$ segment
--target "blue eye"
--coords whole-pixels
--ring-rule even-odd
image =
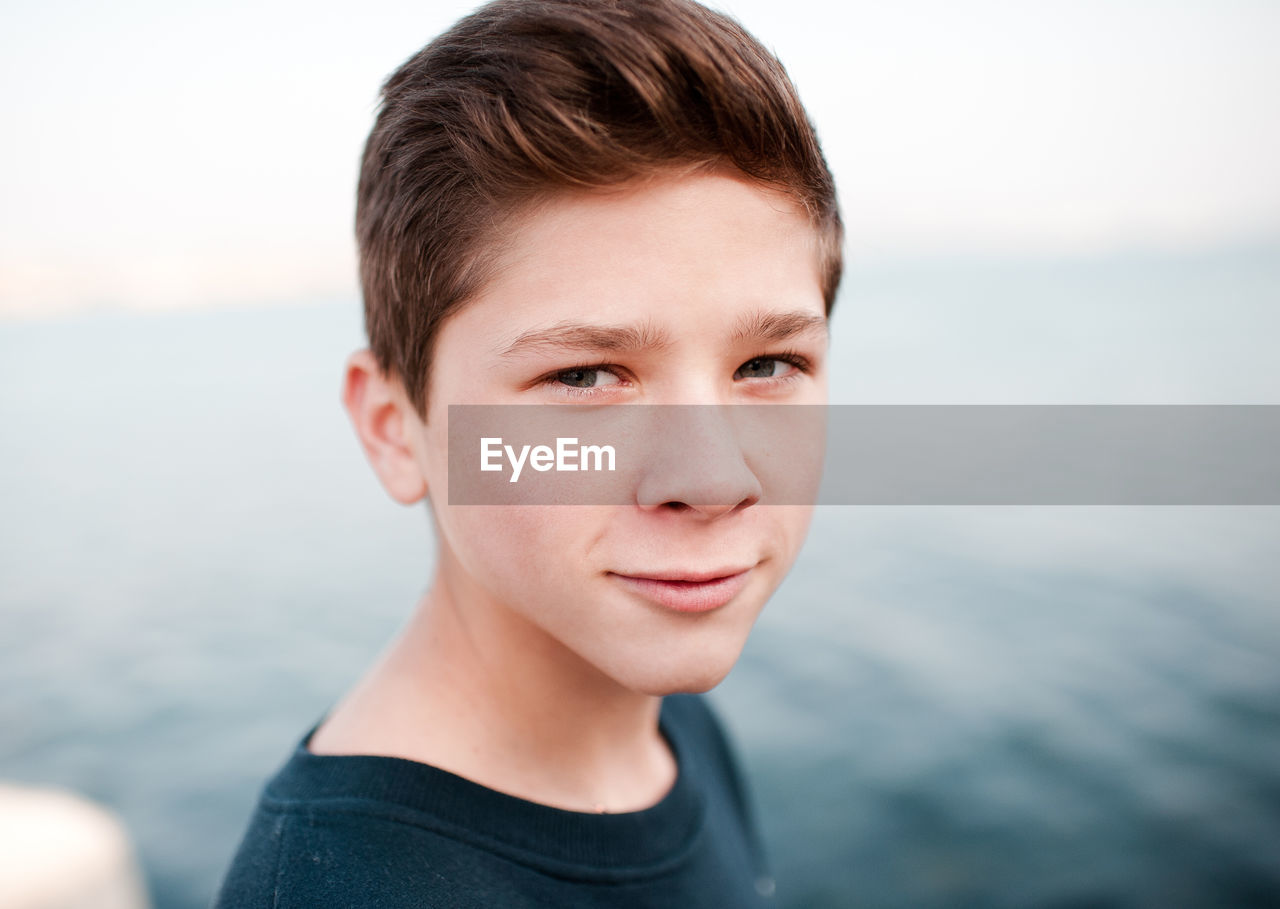
[[[556,382],[565,386],[575,388],[588,388],[607,385],[618,384],[620,380],[616,375],[601,367],[580,367],[557,373],[554,378]]]
[[[562,396],[586,396],[598,393],[605,394],[608,386],[628,386],[632,381],[626,369],[607,363],[598,362],[547,373],[537,383],[559,389]],[[804,356],[787,352],[754,357],[743,363],[732,375],[733,382],[752,381],[758,383],[757,391],[771,390],[812,371],[810,361]]]
[[[787,360],[775,357],[758,357],[745,362],[734,374],[734,379],[759,378],[778,378],[800,369],[798,365]]]

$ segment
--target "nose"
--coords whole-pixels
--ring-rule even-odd
[[[710,519],[746,508],[759,502],[764,494],[760,479],[746,461],[730,405],[666,405],[653,408],[643,471],[636,489],[636,504],[647,510],[689,511]]]

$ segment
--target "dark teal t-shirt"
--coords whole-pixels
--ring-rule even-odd
[[[314,755],[307,748],[314,726],[263,791],[213,907],[217,909],[320,907],[399,909],[569,907],[717,907],[772,906],[773,883],[767,872],[743,781],[721,727],[702,696],[678,695],[664,698],[659,725],[676,758],[679,773],[673,787],[659,803],[642,811],[617,814],[580,813],[546,806],[506,795],[425,763],[392,757]]]

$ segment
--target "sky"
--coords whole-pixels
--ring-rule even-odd
[[[725,0],[721,5],[777,52],[795,80],[820,134],[840,190],[852,265],[925,260],[1042,258],[1215,249],[1280,239],[1280,54],[1280,5],[1265,0],[1057,2],[852,2]],[[109,5],[61,0],[39,5],[3,0],[0,56],[0,314],[36,315],[105,306],[154,307],[351,297],[357,290],[352,221],[359,152],[373,119],[380,83],[397,65],[475,4],[371,0],[358,6],[289,0],[177,4],[134,0]]]

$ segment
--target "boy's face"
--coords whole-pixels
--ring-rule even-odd
[[[441,550],[440,569],[450,590],[512,620],[529,646],[546,646],[583,661],[629,689],[652,694],[706,690],[720,681],[733,665],[761,608],[789,569],[806,534],[812,507],[755,504],[760,490],[748,464],[729,453],[730,469],[701,471],[695,466],[647,477],[633,505],[451,506],[447,502],[448,404],[825,404],[827,332],[814,232],[801,210],[781,195],[727,175],[705,174],[658,178],[603,191],[562,194],[515,221],[486,290],[443,325],[434,352],[427,423],[410,420],[412,451],[433,503]],[[699,477],[715,475],[716,490],[698,490]]]

